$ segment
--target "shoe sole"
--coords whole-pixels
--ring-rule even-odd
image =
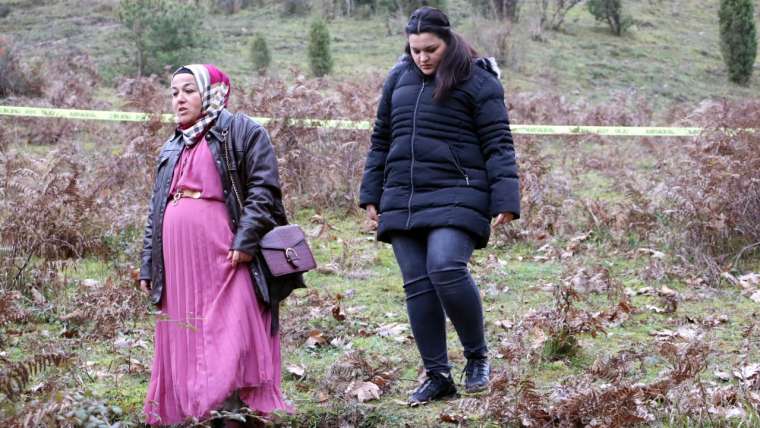
[[[433,400],[423,401],[409,402],[407,403],[408,407],[419,407],[430,403],[434,401],[444,401],[456,398],[457,398],[461,395],[457,392],[454,392],[454,393],[439,397]]]
[[[465,390],[462,395],[469,396],[481,396],[489,394],[491,391],[491,385],[490,383],[478,389],[469,390]]]

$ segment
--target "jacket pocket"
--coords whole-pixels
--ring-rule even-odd
[[[451,144],[447,144],[449,151],[450,152],[452,157],[453,163],[456,168],[463,177],[464,178],[467,185],[469,186],[469,178],[461,164],[459,158],[456,154]]]

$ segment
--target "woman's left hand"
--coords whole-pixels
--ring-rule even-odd
[[[244,252],[237,250],[230,250],[228,253],[227,260],[231,261],[232,265],[235,266],[240,263],[248,263],[252,260],[252,256]]]
[[[509,223],[510,222],[514,219],[514,214],[509,212],[504,212],[506,213],[500,213],[496,218],[493,223],[493,226],[496,226]]]

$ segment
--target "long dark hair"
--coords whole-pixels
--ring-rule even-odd
[[[443,40],[447,46],[443,57],[436,71],[436,88],[432,96],[435,101],[441,101],[447,98],[453,88],[470,77],[474,58],[478,57],[477,51],[459,34],[451,30],[448,18],[444,12],[432,7],[426,6],[418,9],[413,12],[405,29],[407,35],[429,32],[434,34]],[[411,50],[408,40],[404,51],[411,57]]]

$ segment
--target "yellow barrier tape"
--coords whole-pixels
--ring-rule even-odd
[[[611,126],[527,125],[511,124],[512,134],[535,135],[592,135],[646,137],[691,137],[698,136],[704,128],[692,127],[635,127]],[[88,120],[120,121],[141,122],[151,120],[156,115],[134,112],[83,110],[51,108],[0,106],[0,116],[54,118]],[[334,120],[306,119],[288,119],[291,125],[307,128],[370,130],[372,126],[371,121]],[[159,119],[163,122],[173,122],[175,117],[171,114],[161,114]],[[270,122],[273,118],[259,117],[252,118],[263,124]]]

